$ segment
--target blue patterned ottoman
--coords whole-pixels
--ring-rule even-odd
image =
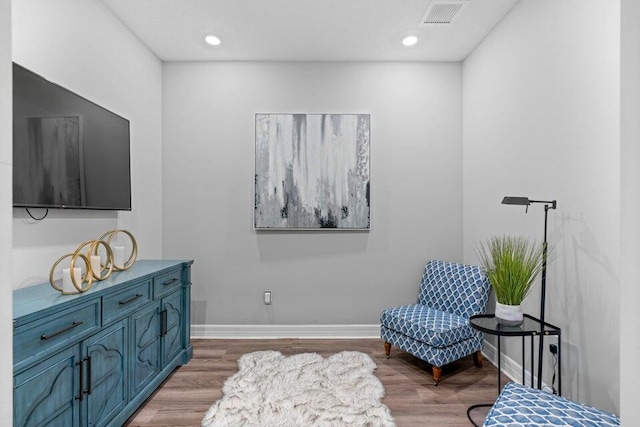
[[[518,426],[564,426],[597,427],[620,426],[620,419],[616,415],[545,392],[511,382],[506,384],[492,408],[490,409],[482,427],[499,426],[520,427]]]

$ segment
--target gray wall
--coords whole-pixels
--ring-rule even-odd
[[[10,426],[13,412],[12,375],[12,352],[8,351],[8,343],[12,342],[13,329],[11,321],[12,317],[11,280],[11,244],[12,236],[11,232],[12,216],[11,212],[12,200],[12,97],[8,96],[12,91],[11,36],[11,0],[0,0],[0,94],[0,159],[0,342],[5,343],[4,350],[0,354],[0,419]]]
[[[219,63],[164,63],[163,68],[163,256],[195,259],[193,277],[194,325],[378,324],[380,311],[385,307],[416,301],[418,282],[426,260],[434,258],[459,261],[462,255],[461,118],[461,63]],[[257,232],[252,229],[253,201],[254,114],[258,112],[371,113],[371,232]],[[273,290],[273,306],[262,304],[262,291]]]
[[[638,190],[640,181],[640,119],[640,34],[640,3],[636,0],[622,0],[621,5],[621,142],[621,241],[620,346],[621,350],[620,377],[620,409],[623,425],[632,425],[640,419],[640,405],[638,405],[638,384],[640,384],[640,333],[640,311],[637,306],[640,299],[640,287],[638,283],[640,276],[640,195]]]
[[[130,120],[131,128],[132,212],[77,211],[51,210],[48,217],[37,224],[29,218],[23,209],[14,209],[12,262],[13,270],[11,282],[15,288],[47,282],[50,267],[60,256],[73,250],[84,241],[98,237],[110,229],[123,228],[131,231],[137,238],[140,258],[158,258],[162,257],[161,148],[161,63],[100,0],[21,0],[13,3],[13,60],[51,80]],[[43,210],[36,209],[34,213],[39,216]]]
[[[606,0],[521,0],[464,63],[464,181],[464,241],[465,261],[474,262],[473,246],[492,235],[513,234],[542,239],[544,213],[541,205],[531,206],[527,215],[523,208],[500,205],[504,195],[525,196],[541,200],[558,199],[558,209],[549,215],[549,240],[553,250],[547,285],[547,321],[562,327],[563,369],[563,395],[614,412],[619,412],[620,366],[620,220],[620,26],[619,3]],[[538,288],[525,302],[525,311],[539,316],[539,292]],[[506,353],[519,362],[519,340],[511,340]],[[551,383],[551,359],[547,359],[544,382]]]

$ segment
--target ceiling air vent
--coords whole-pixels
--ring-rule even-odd
[[[421,25],[433,25],[452,24],[454,21],[461,13],[464,8],[471,0],[432,0],[427,9],[421,21]]]

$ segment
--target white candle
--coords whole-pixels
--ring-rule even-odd
[[[124,267],[125,259],[124,246],[114,246],[113,249],[114,261],[114,265],[119,268],[123,268]]]
[[[63,293],[77,293],[79,292],[72,282],[70,271],[70,267],[66,269],[63,269]],[[78,267],[74,267],[74,274],[77,286],[82,286],[81,276],[82,269]]]
[[[97,255],[92,255],[90,260],[91,268],[93,272],[93,276],[96,278],[100,278],[101,262],[101,257]]]

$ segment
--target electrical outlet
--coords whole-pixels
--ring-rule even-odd
[[[272,303],[272,292],[270,291],[264,291],[264,304],[267,305],[271,305]]]
[[[558,350],[557,345],[553,343],[552,343],[550,344],[549,345],[549,349],[552,355],[553,354],[557,354]]]

